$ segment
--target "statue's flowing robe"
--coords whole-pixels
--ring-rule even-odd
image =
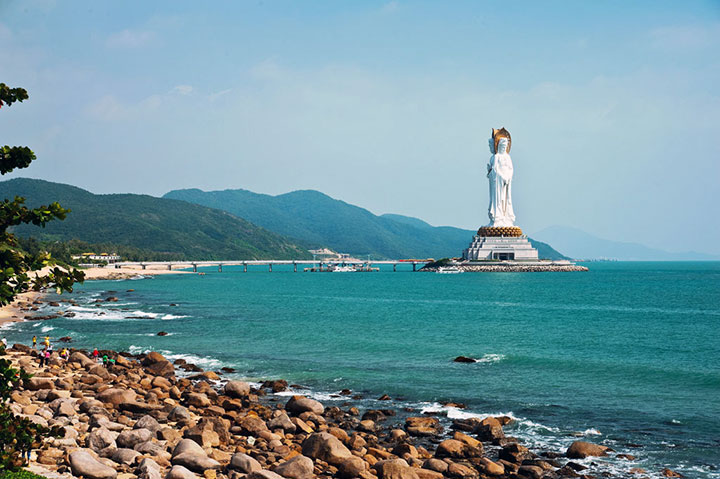
[[[510,155],[506,153],[497,153],[491,157],[489,165],[489,178],[490,200],[488,213],[490,220],[490,226],[494,226],[498,227],[514,225],[515,217],[512,205],[511,194],[511,186],[513,174],[513,167]]]

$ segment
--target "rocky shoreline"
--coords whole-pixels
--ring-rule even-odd
[[[35,351],[24,345],[15,345],[8,349],[6,358],[35,376],[12,394],[11,407],[15,413],[44,425],[57,425],[64,429],[65,437],[47,440],[42,449],[33,451],[31,469],[55,477],[64,474],[91,479],[178,479],[193,478],[262,479],[359,478],[363,479],[524,478],[595,477],[592,470],[572,460],[615,453],[606,447],[576,440],[567,451],[532,451],[502,431],[512,418],[456,419],[445,429],[437,417],[410,410],[381,409],[361,410],[354,405],[351,391],[342,391],[348,400],[330,408],[309,397],[274,395],[289,388],[286,380],[265,381],[258,389],[243,381],[222,380],[229,370],[207,371],[179,359],[172,363],[155,351],[144,355],[99,351],[117,360],[110,370],[90,358],[87,352],[73,349],[67,362],[55,356],[48,367],[40,368]],[[618,453],[617,458],[633,458]]]

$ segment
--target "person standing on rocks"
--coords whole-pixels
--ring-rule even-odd
[[[103,355],[102,360],[103,365],[106,369],[108,366],[108,357],[107,355]]]
[[[49,363],[52,351],[51,348],[47,348],[44,353],[45,361],[45,366],[49,366]]]
[[[93,356],[93,360],[97,361],[99,354],[99,353],[97,349],[98,348],[94,348],[92,355]]]
[[[49,347],[50,345],[50,337],[48,336],[46,336],[44,342],[46,347]]]
[[[37,343],[37,337],[35,334],[32,338],[32,349],[36,349]]]

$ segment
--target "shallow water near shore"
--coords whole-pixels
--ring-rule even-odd
[[[98,281],[79,286],[71,296],[80,305],[58,309],[75,312],[75,317],[11,324],[3,328],[9,342],[29,343],[31,335],[72,336],[72,346],[144,352],[153,349],[213,370],[225,365],[236,368],[236,376],[252,379],[283,378],[306,387],[326,401],[344,401],[331,395],[345,388],[365,396],[367,407],[408,407],[460,417],[464,415],[511,414],[519,420],[506,431],[538,449],[562,452],[579,436],[635,456],[637,460],[595,459],[603,471],[618,472],[640,466],[656,477],[664,466],[701,479],[720,476],[720,263],[589,263],[589,273],[507,273],[443,275],[405,271],[356,274],[295,273],[276,267],[271,274],[259,266],[244,274],[240,268],[206,269],[206,275],[172,275],[129,281]],[[479,360],[471,364],[451,362],[459,354]],[[441,407],[443,400],[464,403],[467,409]],[[120,298],[116,303],[94,301],[111,295]],[[392,401],[375,401],[381,394],[390,394]],[[170,334],[158,338],[159,330]]]

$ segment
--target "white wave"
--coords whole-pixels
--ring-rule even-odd
[[[53,326],[44,326],[41,328],[41,332],[47,332],[51,331],[55,329]]]
[[[320,401],[330,401],[345,400],[348,398],[340,395],[339,392],[333,393],[323,392],[319,392],[303,389],[291,389],[289,388],[284,391],[273,393],[277,396],[286,396],[301,395]]]
[[[161,320],[169,320],[185,318],[190,317],[186,315],[180,315],[166,314],[160,317]]]
[[[143,353],[147,353],[151,351],[152,350],[141,346],[131,345],[127,348],[129,353],[134,355]]]
[[[682,424],[682,422],[676,419],[672,419],[670,422],[673,424]]]
[[[493,363],[498,362],[502,360],[506,357],[504,354],[495,354],[487,353],[489,354],[484,354],[481,358],[477,359],[476,358],[476,362],[483,363]]]
[[[582,432],[582,434],[586,436],[593,435],[602,435],[602,433],[598,430],[594,428],[589,428]]]
[[[167,359],[171,361],[178,359],[182,359],[189,363],[194,364],[205,369],[210,368],[218,368],[222,366],[222,363],[218,360],[213,358],[197,356],[192,354],[177,354],[167,350],[163,350],[159,352]]]

